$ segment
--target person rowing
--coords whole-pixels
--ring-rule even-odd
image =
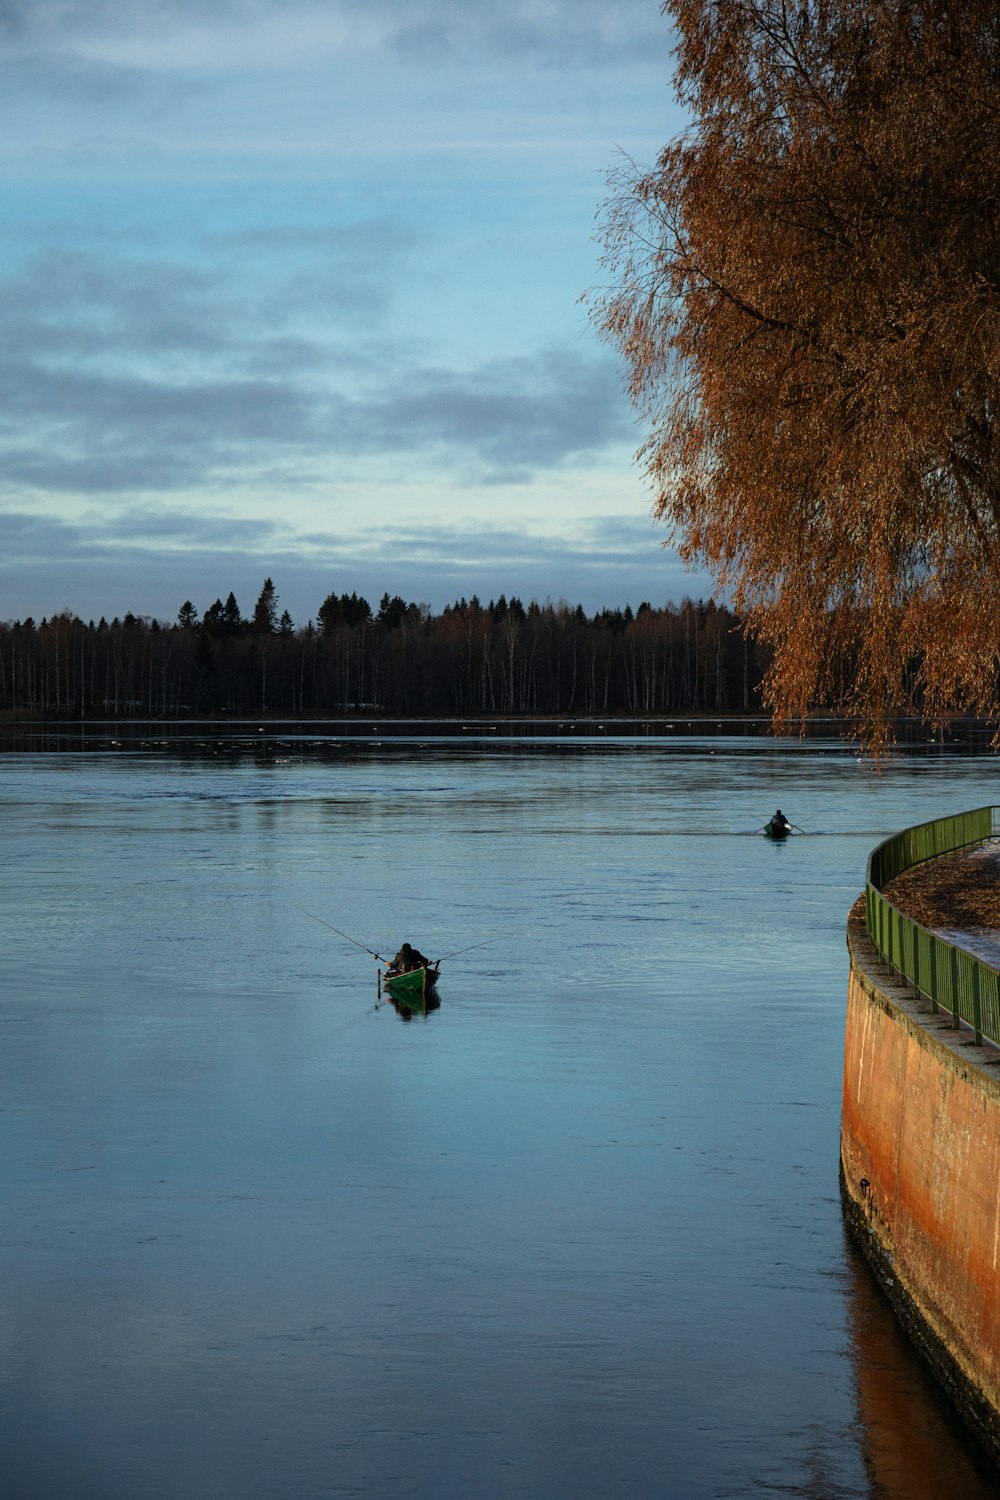
[[[780,839],[785,837],[792,831],[792,825],[779,808],[772,817],[767,826],[769,836],[773,839]]]

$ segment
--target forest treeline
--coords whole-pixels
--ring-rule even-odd
[[[709,601],[603,610],[589,617],[580,605],[462,598],[436,615],[428,607],[385,594],[376,610],[358,594],[330,594],[306,627],[297,629],[267,578],[253,613],[244,618],[232,593],[200,613],[186,600],[172,624],[137,615],[88,623],[66,611],[36,623],[32,618],[0,624],[0,711],[63,716],[177,716],[251,713],[294,717],[329,716],[358,711],[396,716],[446,717],[482,714],[590,715],[760,711],[759,684],[766,664],[732,612]]]

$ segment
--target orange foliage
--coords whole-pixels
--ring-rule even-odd
[[[641,456],[656,487],[655,510],[688,560],[705,564],[759,637],[775,649],[766,694],[778,721],[803,717],[812,703],[834,701],[863,720],[870,745],[885,746],[894,712],[916,707],[932,722],[955,707],[997,720],[1000,643],[1000,446],[997,428],[1000,361],[1000,12],[994,0],[879,0],[868,4],[839,0],[669,0],[664,9],[676,25],[677,93],[694,123],[645,171],[628,162],[614,174],[602,221],[611,286],[593,300],[595,326],[625,356],[631,394],[649,426]]]

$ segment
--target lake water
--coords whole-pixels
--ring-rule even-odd
[[[0,1494],[20,1500],[307,1500],[466,1500],[803,1496],[818,1500],[986,1500],[1000,1484],[949,1417],[844,1235],[838,1196],[838,1134],[847,967],[844,927],[872,846],[890,832],[933,816],[998,800],[996,761],[976,754],[909,751],[877,777],[841,743],[738,738],[414,736],[261,735],[177,730],[161,745],[95,737],[0,755],[0,1112],[4,1212],[0,1251]],[[313,916],[385,954],[406,938],[444,961],[438,1011],[407,1023],[377,999],[375,962]],[[779,846],[751,833],[778,805],[806,832]]]

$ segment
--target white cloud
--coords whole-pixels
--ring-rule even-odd
[[[242,605],[251,606],[265,576],[272,576],[283,605],[302,626],[332,589],[357,592],[376,602],[384,591],[429,604],[437,611],[461,596],[565,599],[588,610],[709,595],[706,576],[686,573],[649,523],[623,523],[621,516],[593,516],[585,525],[550,531],[490,521],[457,525],[400,520],[347,535],[295,540],[277,523],[195,515],[191,510],[161,515],[154,525],[139,509],[108,518],[95,514],[73,520],[29,514],[0,515],[0,619],[39,617],[67,607],[84,618],[133,612],[171,621],[185,597],[202,609],[232,589]],[[606,527],[615,540],[611,548],[594,545]]]
[[[447,63],[458,54],[551,67],[609,65],[622,60],[639,61],[657,44],[665,50],[666,30],[651,0],[557,0],[496,0],[488,7],[465,0],[369,0],[361,7],[353,0],[279,0],[217,0],[209,9],[199,0],[164,0],[152,6],[147,0],[8,0],[0,9],[0,24],[8,45],[111,67],[149,71],[267,69],[369,55],[388,49],[420,60],[422,66]]]
[[[633,440],[630,419],[612,359],[592,342],[528,350],[516,357],[484,354],[479,363],[463,367],[430,363],[416,347],[391,335],[389,274],[398,250],[378,223],[346,233],[307,237],[277,270],[250,265],[239,274],[239,248],[259,245],[255,234],[218,238],[213,258],[198,265],[120,251],[110,262],[98,247],[44,251],[0,285],[0,486],[70,494],[230,489],[267,467],[292,479],[333,474],[346,461],[355,471],[360,461],[480,484],[514,480],[521,483]]]
[[[462,0],[323,0],[0,0],[0,175],[7,189],[0,264],[0,533],[9,543],[3,585],[34,615],[83,599],[90,567],[97,612],[160,612],[177,595],[250,587],[281,566],[300,579],[343,567],[352,587],[410,593],[403,557],[420,556],[425,598],[452,592],[573,593],[568,580],[663,566],[646,494],[629,458],[639,440],[611,357],[590,338],[577,298],[595,272],[591,219],[616,142],[632,147],[637,123],[660,145],[667,34],[655,0],[501,0],[489,7]],[[143,580],[147,599],[107,595]]]
[[[348,11],[329,6],[320,8],[286,5],[278,9],[247,5],[241,13],[187,14],[182,12],[137,14],[101,29],[79,30],[74,48],[84,60],[117,67],[153,71],[185,70],[223,72],[231,70],[275,70],[306,62],[310,65],[375,52],[390,40],[391,27],[370,10],[353,7]]]

